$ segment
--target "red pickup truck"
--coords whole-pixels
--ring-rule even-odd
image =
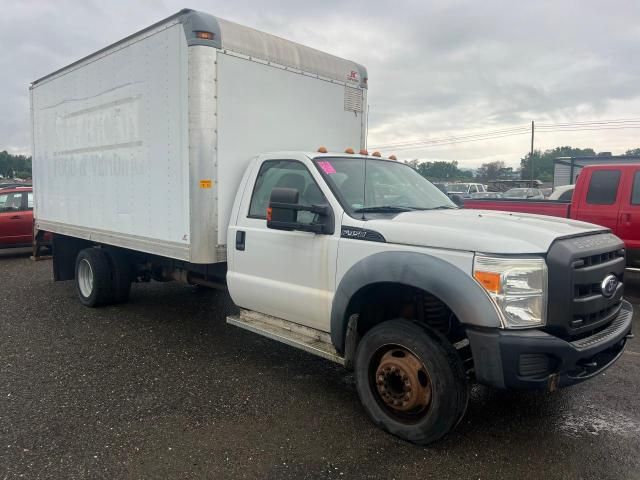
[[[33,226],[33,195],[31,187],[17,187],[3,188],[0,184],[0,249],[5,248],[32,246]]]
[[[584,221],[608,227],[626,243],[628,267],[640,268],[640,164],[611,165],[584,166],[577,179],[571,202],[544,200],[473,199],[464,199],[464,208],[507,211],[547,215]]]

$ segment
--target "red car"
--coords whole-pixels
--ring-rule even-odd
[[[17,187],[3,188],[0,184],[0,249],[4,248],[19,247],[30,247],[32,244],[33,228],[33,196],[32,187]]]
[[[571,202],[544,200],[492,200],[472,199],[464,201],[464,208],[495,210],[548,215],[584,221],[607,227],[625,242],[627,253],[627,263],[629,267],[640,268],[640,164],[610,164],[588,166],[584,167],[577,178]]]

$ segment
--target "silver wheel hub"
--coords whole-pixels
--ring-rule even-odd
[[[77,279],[79,288],[82,295],[87,298],[90,296],[93,290],[93,286],[94,280],[92,267],[87,259],[82,259],[79,265],[78,270],[78,279]]]

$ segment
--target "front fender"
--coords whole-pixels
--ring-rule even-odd
[[[414,252],[381,252],[365,258],[352,266],[342,278],[333,299],[331,315],[331,339],[337,351],[343,354],[348,319],[347,309],[353,296],[364,287],[378,283],[395,283],[409,286],[424,290],[440,299],[451,309],[461,323],[482,327],[497,328],[501,326],[500,315],[493,302],[485,291],[471,276],[452,264],[429,254]]]

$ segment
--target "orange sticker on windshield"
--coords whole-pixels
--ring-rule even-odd
[[[200,188],[205,189],[211,189],[213,184],[212,180],[208,179],[204,179],[206,180],[200,180]]]
[[[319,161],[318,164],[325,174],[333,174],[337,173],[335,169],[331,163],[327,161]]]

